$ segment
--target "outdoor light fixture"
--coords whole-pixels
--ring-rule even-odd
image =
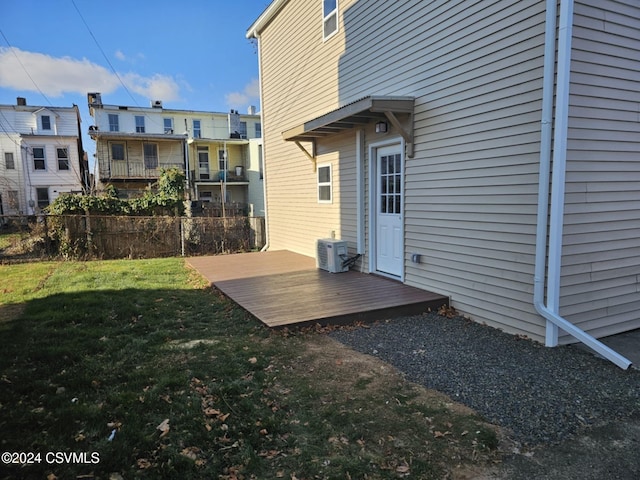
[[[376,122],[375,129],[376,133],[386,133],[388,130],[388,125],[386,122],[382,121],[377,123]]]

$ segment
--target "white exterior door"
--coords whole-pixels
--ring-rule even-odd
[[[403,225],[403,162],[401,145],[397,145],[381,147],[376,150],[376,185],[375,194],[376,216],[375,220],[376,226],[376,237],[375,241],[376,251],[375,267],[378,272],[402,278],[404,256],[403,249],[404,238]]]

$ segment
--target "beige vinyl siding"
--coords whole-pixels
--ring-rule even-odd
[[[312,256],[312,241],[334,229],[355,247],[355,155],[337,159],[336,147],[355,149],[355,132],[318,142],[319,164],[329,160],[354,171],[334,184],[334,195],[340,190],[343,198],[334,197],[334,206],[325,210],[315,204],[315,185],[309,161],[295,145],[282,142],[281,132],[366,95],[407,95],[415,97],[415,157],[406,159],[405,198],[405,283],[452,296],[453,305],[479,321],[542,340],[545,323],[533,312],[532,297],[544,32],[544,2],[526,1],[340,2],[340,33],[324,44],[321,39],[321,3],[291,0],[260,36],[268,209],[271,248],[286,248]],[[409,261],[410,253],[421,253],[423,262],[417,266]],[[366,144],[383,140],[367,129]]]
[[[342,236],[340,220],[340,185],[345,173],[338,165],[338,149],[328,144],[318,144],[318,164],[331,164],[333,168],[333,200],[332,204],[318,203],[316,173],[312,163],[295,144],[281,139],[283,131],[338,107],[337,84],[337,61],[344,47],[340,33],[323,43],[322,36],[322,2],[309,2],[305,0],[291,0],[260,37],[260,46],[263,84],[262,99],[265,186],[266,190],[269,243],[270,249],[285,249],[315,257],[315,239],[330,237],[332,230],[338,239]],[[352,143],[355,150],[355,135],[349,135],[338,144]],[[311,153],[311,143],[304,142],[305,148]]]
[[[640,5],[635,1],[576,1],[572,55],[570,109],[562,273],[561,313],[580,327],[598,337],[640,327],[640,37]]]
[[[361,2],[345,14],[347,50],[341,62],[340,91],[344,99],[365,94],[415,95],[415,157],[406,159],[405,198],[405,280],[407,284],[450,295],[454,306],[463,312],[471,313],[474,320],[488,323],[511,332],[524,333],[539,340],[544,336],[544,324],[532,308],[532,294],[538,169],[544,23],[544,3],[499,1],[485,2]],[[417,266],[409,261],[410,253],[421,253],[423,262]]]
[[[333,164],[333,204],[319,205],[316,199],[316,182],[312,164],[295,144],[282,141],[282,132],[367,95],[415,96],[415,156],[405,160],[405,283],[452,296],[452,304],[476,320],[542,341],[545,321],[533,310],[532,299],[539,160],[545,2],[508,0],[458,1],[340,1],[340,32],[323,43],[321,1],[290,0],[260,35],[262,76],[266,183],[271,248],[314,255],[314,240],[334,232],[355,247],[356,223],[355,130],[317,142],[318,163]],[[640,5],[634,0],[580,0],[575,3],[572,56],[568,161],[560,313],[596,337],[640,327],[640,113]],[[364,155],[368,155],[368,146],[383,139],[366,127]],[[421,264],[410,263],[412,252],[422,254]]]

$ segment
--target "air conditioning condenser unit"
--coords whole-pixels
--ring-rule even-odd
[[[345,241],[333,239],[317,239],[317,249],[316,262],[318,268],[334,273],[345,272],[349,270],[349,266],[344,264],[344,260],[348,259],[348,251],[347,242]]]

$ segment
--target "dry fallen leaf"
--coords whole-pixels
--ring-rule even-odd
[[[252,364],[253,364],[257,363],[257,359],[256,357],[252,357],[247,360]]]
[[[169,423],[169,419],[165,419],[162,423],[157,426],[157,430],[161,430],[161,434],[160,436],[161,438],[168,434],[168,433],[170,429]]]
[[[199,450],[197,447],[186,447],[188,448],[184,448],[181,452],[181,455],[195,461],[197,458],[197,454]]]
[[[147,469],[151,467],[151,463],[148,459],[142,458],[137,460],[137,464],[138,468],[143,469]]]

